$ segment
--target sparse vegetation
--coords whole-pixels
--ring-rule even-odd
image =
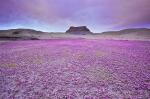
[[[67,39],[60,40],[49,40],[27,41],[17,41],[4,44],[0,46],[0,93],[0,99],[10,99],[14,98],[18,99],[22,98],[45,99],[102,99],[148,99],[150,96],[150,41],[121,41],[105,40],[101,40]]]

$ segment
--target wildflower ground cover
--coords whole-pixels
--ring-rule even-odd
[[[56,39],[54,40],[16,41],[11,42],[0,42],[0,99],[146,99],[150,98],[150,41],[132,41],[98,40],[76,39]]]

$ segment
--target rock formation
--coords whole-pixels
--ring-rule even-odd
[[[77,27],[71,26],[66,32],[66,33],[73,34],[81,34],[85,35],[88,34],[92,34],[92,32],[85,26],[81,26]]]

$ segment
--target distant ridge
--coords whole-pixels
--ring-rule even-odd
[[[65,32],[60,33],[56,32],[46,32],[38,31],[30,29],[16,29],[4,30],[0,30],[0,40],[33,40],[46,39],[50,39],[73,38],[78,38],[95,39],[106,39],[123,40],[150,40],[150,29],[146,28],[135,28],[127,29],[116,31],[111,31],[99,33],[92,33],[86,26],[83,26],[79,27],[71,27]]]
[[[129,28],[131,29],[126,29],[118,31],[113,31],[103,32],[99,35],[100,34],[96,34],[100,36],[100,38],[110,39],[114,39],[127,40],[150,40],[150,29],[146,28]]]
[[[106,31],[101,33],[109,33],[116,32],[114,33],[119,32],[125,33],[126,32],[130,33],[131,32],[144,31],[150,31],[150,29],[148,28],[131,28],[127,29],[123,29],[118,31]]]
[[[38,40],[38,35],[41,34],[41,35],[45,33],[43,32],[30,29],[10,29],[8,30],[0,30],[0,39],[3,40]]]

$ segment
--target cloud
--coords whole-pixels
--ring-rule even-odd
[[[95,27],[95,30],[114,29],[126,28],[127,27],[150,26],[150,12],[150,0],[8,0],[6,1],[2,0],[0,4],[1,7],[0,12],[0,26],[4,25],[5,24],[10,24],[14,22],[22,25],[32,23],[35,19],[38,24],[38,25],[43,24],[58,28],[57,30],[63,29],[63,30],[67,27],[71,25],[86,25],[90,27],[94,30]]]

